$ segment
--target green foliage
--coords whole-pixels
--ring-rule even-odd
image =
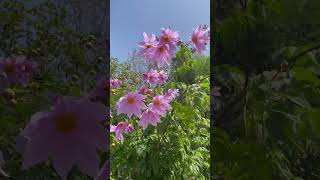
[[[197,82],[201,76],[209,76],[208,72],[210,72],[210,58],[206,56],[191,56],[191,53],[189,49],[186,49],[182,47],[177,53],[177,55],[175,59],[176,63],[174,65],[174,70],[171,70],[171,75],[174,81],[179,82],[183,82],[187,84],[192,84]]]
[[[319,55],[320,43],[318,34],[320,25],[315,16],[319,17],[320,1],[311,0],[301,1],[284,0],[274,1],[270,0],[250,1],[234,1],[231,11],[225,12],[221,9],[216,11],[222,13],[214,24],[215,47],[214,51],[215,57],[214,66],[210,69],[215,73],[214,82],[221,86],[223,98],[217,99],[223,104],[221,109],[215,109],[211,143],[212,163],[212,174],[214,179],[224,178],[229,179],[318,179],[320,175],[320,167],[316,161],[320,157],[319,134],[319,109],[320,105],[319,92]],[[230,5],[231,1],[218,4],[217,9]]]
[[[112,78],[117,79],[115,78],[120,79],[125,82],[124,83],[124,84],[132,87],[135,87],[141,83],[142,74],[133,70],[133,64],[125,61],[126,62],[120,62],[115,58],[112,57],[111,59],[110,68],[110,74]]]
[[[20,129],[25,127],[34,113],[41,111],[48,111],[51,107],[52,103],[49,97],[50,94],[58,94],[68,96],[83,96],[88,94],[95,85],[98,76],[105,73],[106,69],[103,60],[107,58],[105,51],[105,39],[94,32],[91,34],[83,32],[73,26],[74,21],[70,20],[71,12],[66,7],[45,1],[41,3],[30,3],[29,1],[17,0],[4,0],[0,2],[0,57],[11,57],[17,55],[23,55],[28,57],[39,65],[40,72],[38,76],[32,79],[30,83],[25,87],[17,86],[13,86],[8,89],[0,89],[0,149],[3,153],[6,161],[4,168],[13,179],[22,180],[48,179],[49,180],[58,179],[57,175],[49,162],[40,164],[24,171],[21,166],[22,155],[17,152],[15,145],[17,135],[20,131]],[[80,173],[76,168],[70,176],[71,179],[80,179],[84,180],[89,178]]]

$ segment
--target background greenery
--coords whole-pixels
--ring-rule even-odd
[[[214,23],[212,23],[213,45],[211,49],[214,55],[211,69],[213,74],[213,83],[221,88],[222,97],[213,97],[213,117],[211,135],[211,171],[211,179],[320,179],[320,168],[319,164],[320,154],[320,122],[320,100],[319,96],[320,56],[319,52],[320,44],[320,1],[316,0],[222,0],[216,0],[212,5]]]
[[[27,0],[2,0],[0,3],[0,57],[11,57],[15,55],[23,55],[29,57],[39,65],[40,73],[31,80],[27,87],[15,86],[0,89],[0,130],[1,134],[0,139],[0,150],[3,152],[6,163],[3,168],[13,179],[22,180],[51,180],[58,178],[50,163],[42,163],[27,170],[21,170],[21,154],[16,151],[15,144],[15,139],[21,128],[24,128],[29,121],[31,116],[38,111],[47,111],[52,104],[51,97],[54,95],[79,96],[86,96],[95,86],[97,79],[106,75],[108,58],[106,42],[106,29],[105,14],[100,12],[106,12],[104,1],[92,1],[88,2],[80,1],[53,1],[45,0],[41,1]],[[90,179],[82,174],[75,168],[69,179]],[[90,21],[90,18],[96,18],[94,22]],[[97,11],[97,8],[102,10]]]

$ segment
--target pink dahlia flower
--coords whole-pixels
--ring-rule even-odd
[[[128,128],[126,129],[127,133],[130,133],[134,131],[135,130],[133,124],[128,124]]]
[[[154,63],[159,67],[163,66],[164,65],[168,65],[170,64],[173,57],[174,57],[175,53],[173,49],[169,48],[169,45],[160,43],[158,43],[156,47],[152,49]]]
[[[153,85],[160,84],[160,85],[165,83],[167,81],[168,77],[168,75],[162,70],[158,72],[159,71],[151,69],[148,73],[144,73],[143,75],[143,79],[147,81],[149,83]]]
[[[165,95],[163,96],[166,98],[170,100],[170,101],[174,100],[178,95],[179,97],[179,89],[173,89],[175,90],[169,89]]]
[[[153,90],[148,88],[149,87],[144,85],[140,87],[138,91],[138,93],[142,94],[147,95],[153,96],[154,95],[154,91]]]
[[[162,70],[158,72],[158,84],[163,84],[167,81],[168,77],[168,75]]]
[[[33,115],[28,125],[21,133],[27,140],[23,149],[23,168],[27,168],[31,166],[46,160],[50,157],[54,167],[57,172],[63,179],[67,179],[68,173],[74,165],[77,165],[82,172],[90,176],[94,177],[98,174],[99,168],[99,162],[97,153],[97,149],[104,151],[106,151],[108,147],[108,132],[100,123],[106,119],[106,111],[107,107],[99,103],[94,103],[86,99],[74,100],[68,99],[64,99],[54,106],[52,111],[48,112],[39,112]]]
[[[117,79],[113,79],[110,81],[110,85],[111,89],[115,89],[119,88],[122,84],[122,81]]]
[[[161,118],[159,114],[153,111],[154,110],[147,109],[147,110],[143,112],[140,118],[139,125],[141,127],[144,129],[146,129],[148,125],[148,123],[152,124],[153,126],[157,126],[157,123],[160,122],[160,118]]]
[[[111,125],[110,130],[110,132],[115,132],[116,138],[118,140],[123,144],[124,140],[123,134],[121,133],[130,133],[134,131],[134,129],[133,125],[128,123],[129,122],[120,122],[116,125],[118,126]]]
[[[126,96],[122,97],[121,97],[117,103],[117,114],[126,113],[130,120],[133,114],[138,117],[142,116],[141,115],[141,109],[145,109],[146,107],[145,103],[144,105],[144,99],[145,101],[146,97],[147,96],[132,92],[128,92]]]
[[[138,51],[138,55],[139,55],[147,59],[151,59],[152,57],[152,53],[151,49],[155,47],[157,43],[157,40],[155,34],[152,34],[151,37],[147,37],[149,36],[144,32],[143,34],[144,40],[143,42],[139,42],[138,45],[141,48],[139,52]]]
[[[143,79],[147,81],[149,83],[154,85],[157,84],[159,76],[158,72],[156,71],[158,70],[154,70],[152,69],[148,72],[143,74]]]
[[[163,28],[161,30],[160,42],[161,44],[165,44],[169,46],[169,48],[175,50],[176,47],[179,41],[179,37],[180,33],[177,31],[173,31],[172,29],[168,28],[167,29]]]
[[[206,50],[206,45],[209,43],[210,39],[209,32],[208,34],[209,29],[207,28],[202,28],[201,25],[197,27],[192,34],[191,39],[193,47],[198,53],[202,53],[201,52]]]
[[[153,98],[152,102],[149,107],[150,107],[150,111],[151,110],[159,114],[159,115],[164,116],[166,115],[166,111],[171,109],[170,103],[169,105],[170,100],[166,98],[162,95],[158,95]]]
[[[29,60],[28,60],[23,56],[17,56],[19,57],[5,58],[0,58],[0,80],[3,79],[4,84],[9,84],[7,85],[15,84],[26,85],[28,81],[32,78],[32,75],[36,72],[37,68],[37,65]]]

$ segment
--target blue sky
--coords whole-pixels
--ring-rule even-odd
[[[110,30],[111,56],[116,57],[121,60],[126,59],[131,52],[137,47],[137,43],[143,40],[142,32],[146,32],[148,34],[155,33],[156,35],[160,34],[161,28],[170,26],[173,29],[181,32],[181,36],[182,40],[187,40],[191,34],[194,27],[201,24],[209,25],[210,21],[210,0],[111,0],[110,7]]]

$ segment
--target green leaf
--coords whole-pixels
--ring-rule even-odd
[[[287,95],[286,97],[291,101],[300,106],[306,109],[310,109],[311,107],[307,100],[299,97],[296,97]]]
[[[320,83],[320,81],[316,75],[311,71],[307,69],[299,67],[294,67],[296,68],[293,68],[294,75],[297,80],[300,81],[308,83],[313,83],[317,85],[317,87]]]
[[[320,138],[320,110],[311,110],[313,111],[308,111],[305,115],[304,117],[309,121],[312,129],[315,135],[317,135],[318,138]]]

